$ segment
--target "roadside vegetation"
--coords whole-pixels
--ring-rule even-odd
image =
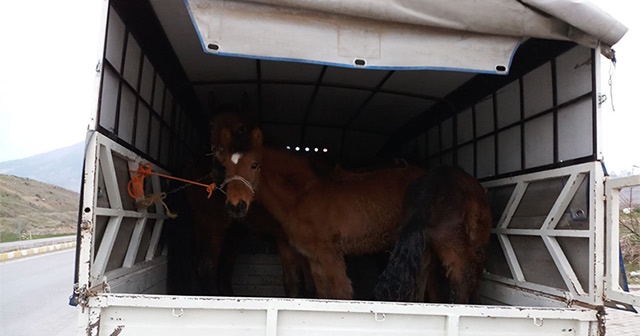
[[[630,284],[640,284],[640,206],[626,211],[621,211],[620,216],[620,244],[628,280]]]
[[[22,178],[10,175],[0,175],[0,242],[8,242],[27,239],[45,238],[75,234],[78,213],[79,193],[55,186],[43,183],[30,179]]]

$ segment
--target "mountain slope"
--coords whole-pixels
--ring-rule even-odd
[[[32,235],[32,236],[66,234],[75,234],[79,203],[79,194],[75,192],[56,186],[39,182],[34,180],[7,175],[0,175],[0,241],[7,241],[7,238]]]
[[[27,178],[58,186],[74,191],[79,192],[82,176],[82,168],[84,153],[84,143],[78,143],[78,144],[22,159],[0,162],[0,174],[4,174]]]

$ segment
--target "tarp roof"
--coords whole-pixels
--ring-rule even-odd
[[[618,42],[627,31],[626,27],[591,2],[576,0],[455,0],[393,0],[383,1],[337,0],[322,1],[310,0],[247,0],[243,1],[185,0],[198,30],[205,52],[275,59],[284,59],[356,67],[387,68],[432,68],[507,74],[514,51],[522,41],[530,37],[559,40],[568,40],[593,48],[600,46],[603,54],[611,58],[611,46]]]

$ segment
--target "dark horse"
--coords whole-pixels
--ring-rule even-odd
[[[344,255],[357,255],[387,250],[393,246],[398,226],[402,223],[402,208],[403,196],[408,185],[424,172],[420,169],[412,167],[381,169],[361,174],[340,172],[333,179],[318,175],[307,158],[296,156],[284,149],[279,149],[263,145],[263,132],[258,127],[250,132],[250,136],[242,138],[235,137],[230,130],[221,130],[221,142],[226,151],[220,153],[219,158],[226,170],[227,210],[233,218],[244,218],[252,207],[254,199],[265,207],[280,223],[292,246],[308,259],[316,289],[319,298],[352,299],[353,290],[346,272]]]
[[[468,303],[471,296],[475,289],[484,268],[492,221],[491,212],[486,192],[476,179],[459,168],[449,167],[441,167],[421,177],[410,185],[405,196],[405,220],[400,229],[398,240],[390,258],[388,266],[379,278],[375,293],[377,299],[387,301],[422,301],[426,298],[430,302]]]
[[[278,253],[283,266],[283,273],[285,294],[290,297],[313,296],[313,289],[306,259],[290,246],[280,224],[263,207],[255,207],[242,222],[236,221],[226,213],[224,195],[216,191],[209,200],[205,190],[193,187],[186,189],[187,199],[193,219],[195,232],[195,241],[196,267],[200,286],[206,294],[233,295],[231,280],[235,262],[242,241],[247,239],[249,234],[262,238],[276,240]],[[246,117],[233,108],[228,108],[214,115],[211,121],[211,142],[214,153],[224,152],[224,147],[219,142],[220,129],[225,128],[240,136],[246,128]],[[215,157],[191,161],[185,173],[191,178],[204,180],[203,183],[215,182],[220,185],[224,176],[224,169]]]

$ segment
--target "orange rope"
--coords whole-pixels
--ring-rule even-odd
[[[144,196],[144,179],[152,174],[151,168],[151,164],[146,164],[140,164],[136,172],[136,175],[132,177],[127,186],[130,197],[135,199],[140,198]]]
[[[205,187],[208,193],[208,198],[210,198],[212,194],[215,189],[216,185],[215,183],[205,184],[164,174],[158,173],[152,171],[152,166],[149,162],[144,164],[139,164],[137,171],[130,171],[137,173],[131,179],[128,183],[128,189],[129,195],[133,198],[139,198],[144,196],[144,178],[153,175],[175,180],[200,186]]]

